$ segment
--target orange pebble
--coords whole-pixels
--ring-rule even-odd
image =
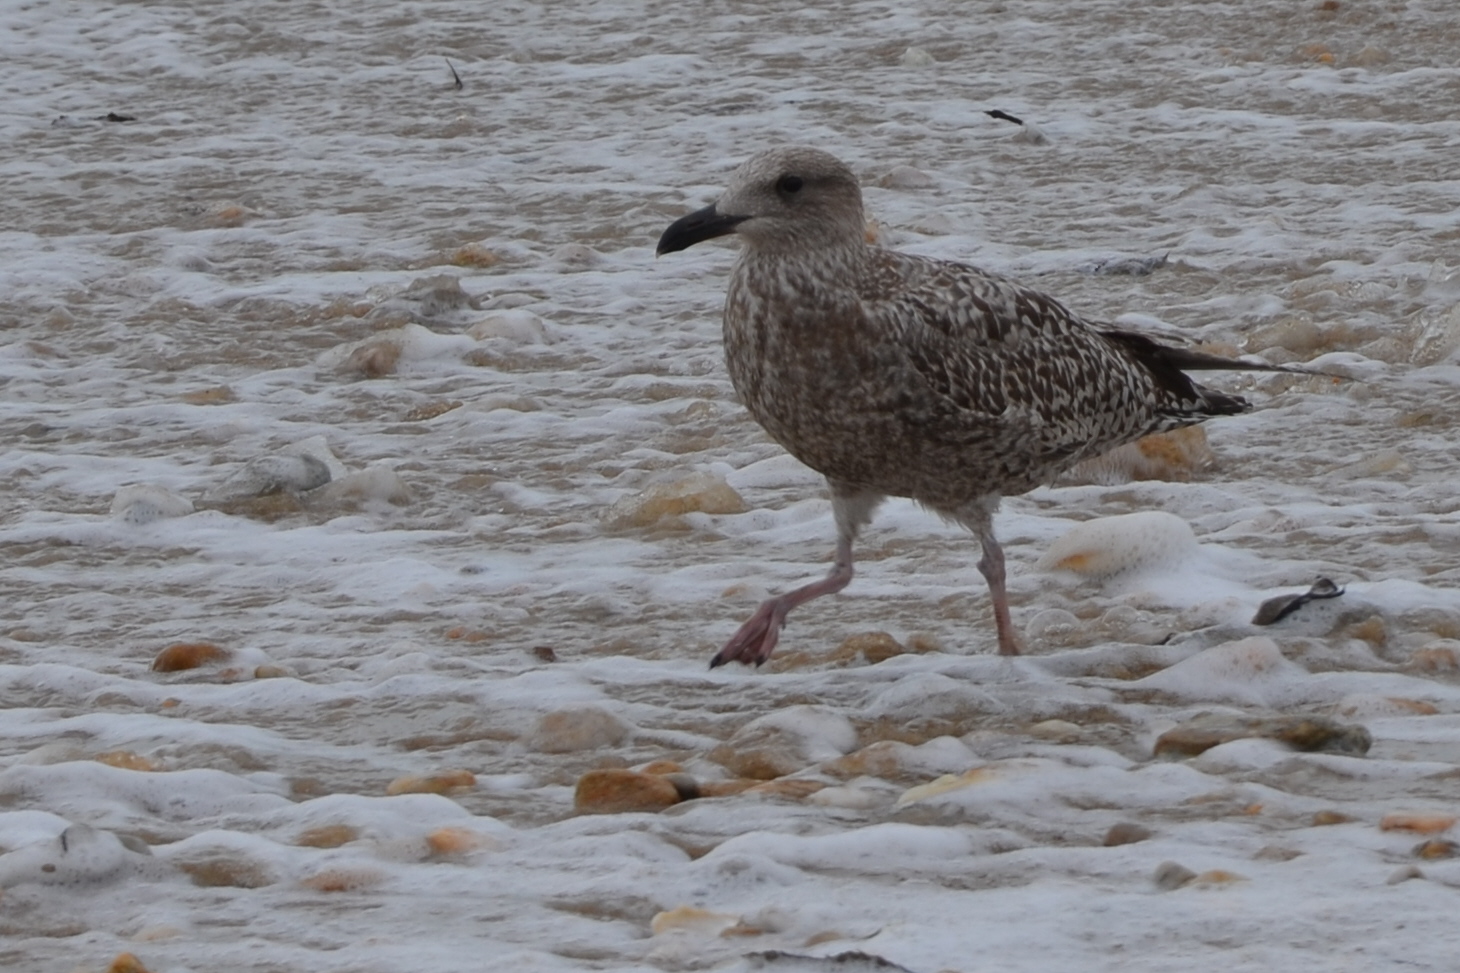
[[[107,969],[107,973],[150,973],[147,969],[135,955],[130,953],[121,953],[115,958]]]
[[[386,792],[388,796],[416,793],[446,794],[450,792],[471,788],[476,785],[475,775],[466,770],[453,770],[441,774],[426,776],[405,776],[392,781],[387,787]]]
[[[1385,831],[1400,830],[1424,834],[1432,834],[1444,831],[1453,826],[1457,820],[1455,814],[1392,812],[1385,815],[1380,824],[1380,828]]]
[[[232,655],[228,650],[213,643],[178,643],[165,648],[155,657],[151,669],[157,672],[174,672],[197,668],[208,663],[226,660]]]
[[[160,766],[152,760],[130,751],[112,751],[100,754],[93,758],[98,762],[122,769],[148,772],[160,770]]]
[[[484,842],[483,836],[469,829],[453,827],[442,827],[427,835],[426,842],[432,853],[440,855],[459,854],[475,850],[483,846]]]
[[[301,884],[307,888],[322,892],[343,892],[360,890],[381,884],[384,880],[384,874],[372,869],[335,867],[325,869],[302,880]]]

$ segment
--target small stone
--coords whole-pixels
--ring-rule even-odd
[[[1343,724],[1321,717],[1248,718],[1216,714],[1197,717],[1164,733],[1156,740],[1154,755],[1173,754],[1194,756],[1220,744],[1246,738],[1263,738],[1277,740],[1297,750],[1364,754],[1369,748],[1373,739],[1365,727],[1352,724]]]
[[[553,254],[554,259],[570,269],[585,269],[600,264],[603,259],[602,255],[592,248],[584,244],[571,242],[558,247]]]
[[[1106,847],[1112,847],[1141,842],[1153,836],[1152,830],[1139,824],[1128,822],[1123,822],[1113,825],[1107,832],[1102,843]]]
[[[1327,826],[1348,823],[1354,820],[1352,816],[1333,810],[1324,810],[1314,813],[1312,820],[1312,826]]]
[[[1195,474],[1210,467],[1216,458],[1202,426],[1192,426],[1168,432],[1157,433],[1081,462],[1061,476],[1061,482],[1116,485],[1133,481],[1188,481]]]
[[[275,879],[271,871],[264,863],[244,857],[233,857],[215,854],[197,860],[177,863],[180,870],[189,875],[194,885],[201,887],[261,888],[274,883]]]
[[[158,486],[146,485],[134,485],[121,488],[114,496],[110,511],[112,517],[125,523],[136,525],[150,524],[160,520],[186,516],[194,512],[194,505],[191,500]]]
[[[683,765],[675,761],[662,759],[653,761],[641,767],[636,768],[639,772],[652,774],[665,775],[684,773]]]
[[[910,788],[898,797],[895,803],[897,807],[902,807],[958,790],[984,784],[999,778],[999,769],[992,766],[975,767],[958,775],[945,774],[927,783]]]
[[[575,809],[580,813],[609,813],[656,812],[680,802],[682,798],[674,782],[661,775],[647,774],[625,769],[602,769],[586,772],[577,783],[574,799]]]
[[[337,848],[360,838],[359,830],[349,825],[337,824],[314,827],[302,832],[295,841],[297,846],[320,848]]]
[[[876,742],[823,765],[822,769],[831,774],[846,779],[866,776],[892,780],[909,775],[913,771],[908,765],[915,748],[901,741],[884,740]]]
[[[475,775],[466,770],[454,770],[439,774],[424,776],[406,776],[395,779],[386,788],[386,796],[397,796],[403,794],[425,793],[444,795],[473,788],[477,785]]]
[[[826,785],[819,781],[803,779],[778,779],[758,783],[747,789],[746,793],[762,796],[783,797],[799,800],[803,800],[823,789]]]
[[[1081,727],[1068,721],[1056,719],[1049,719],[1033,725],[1029,728],[1030,735],[1038,739],[1064,743],[1075,742],[1083,736],[1083,731]]]
[[[899,62],[902,66],[910,68],[924,68],[933,66],[937,63],[935,58],[926,50],[917,46],[909,46],[900,57]]]
[[[122,769],[146,772],[155,772],[163,769],[157,762],[130,751],[110,751],[96,755],[93,759],[106,765]]]
[[[855,634],[844,640],[832,654],[833,660],[853,659],[861,656],[869,664],[875,664],[909,651],[889,633],[878,631]]]
[[[726,930],[739,924],[741,920],[739,916],[714,912],[686,905],[682,905],[672,909],[655,914],[651,921],[651,935],[659,936],[675,930],[689,930],[706,935],[721,935]]]
[[[211,663],[228,661],[232,654],[229,650],[211,643],[178,643],[165,648],[154,659],[151,667],[154,672],[171,672],[189,670]]]
[[[236,401],[236,393],[230,388],[226,386],[216,386],[184,393],[181,398],[185,403],[195,405],[205,405],[226,404]]]
[[[803,769],[808,762],[788,746],[763,746],[743,748],[722,744],[709,751],[708,758],[737,776],[761,781],[774,779]]]
[[[1458,846],[1456,842],[1443,839],[1430,839],[1416,846],[1413,850],[1413,854],[1417,857],[1428,860],[1451,858],[1456,856]]]
[[[402,351],[400,341],[388,337],[378,339],[370,339],[353,349],[335,369],[343,374],[355,374],[365,378],[379,378],[396,373]]]
[[[1197,874],[1189,869],[1173,861],[1166,861],[1157,866],[1153,875],[1153,880],[1158,889],[1165,891],[1178,889],[1190,883],[1197,878]]]
[[[558,661],[558,657],[553,647],[546,645],[533,646],[532,652],[533,656],[540,661],[547,663],[553,663]]]
[[[532,749],[544,753],[564,753],[594,749],[619,743],[627,736],[630,728],[622,719],[599,707],[589,706],[551,712],[542,716],[525,741]]]
[[[1080,523],[1053,542],[1037,564],[1042,571],[1063,570],[1093,578],[1103,578],[1139,570],[1151,570],[1178,563],[1195,553],[1199,546],[1189,524],[1175,515],[1160,511],[1141,512],[1101,518]]]
[[[651,526],[687,513],[728,514],[742,513],[749,509],[742,497],[720,477],[704,472],[696,472],[676,480],[654,484],[641,492],[620,498],[607,510],[606,519],[611,526],[618,528],[639,528]]]
[[[1212,886],[1225,885],[1243,881],[1247,881],[1246,877],[1226,870],[1216,869],[1206,871],[1195,876],[1191,881],[1192,885]]]
[[[501,339],[520,345],[537,345],[550,343],[545,322],[537,315],[523,308],[490,311],[484,318],[468,328],[467,333],[478,340]]]
[[[1301,851],[1276,845],[1265,845],[1253,856],[1255,860],[1266,861],[1275,861],[1280,862],[1292,860],[1302,855]]]
[[[299,883],[304,887],[316,891],[329,893],[357,891],[378,886],[385,881],[384,873],[376,869],[356,867],[333,866],[306,877]]]
[[[1457,822],[1456,815],[1422,812],[1391,812],[1382,818],[1380,825],[1382,831],[1400,830],[1423,834],[1435,834],[1447,830]]]
[[[1452,639],[1441,639],[1430,643],[1413,653],[1410,658],[1410,666],[1419,671],[1429,673],[1453,673],[1460,669],[1460,641]]]
[[[724,797],[738,795],[760,782],[753,779],[734,779],[736,780],[706,781],[700,783],[699,788],[701,797]]]
[[[426,837],[426,843],[432,854],[439,855],[458,855],[483,848],[493,842],[489,837],[469,829],[456,827],[443,827],[430,832]]]
[[[412,408],[402,417],[402,421],[409,422],[417,422],[429,420],[459,408],[464,404],[458,400],[444,400],[428,403]]]
[[[492,267],[501,261],[501,257],[492,251],[478,243],[470,243],[458,248],[450,254],[448,261],[452,264],[457,266],[483,269]]]
[[[107,973],[151,973],[134,954],[124,952],[116,956],[107,969]]]
[[[1425,876],[1419,867],[1411,864],[1400,868],[1390,875],[1386,881],[1387,885],[1396,885],[1412,879],[1423,879]]]

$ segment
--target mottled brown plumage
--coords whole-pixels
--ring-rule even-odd
[[[1165,346],[1145,336],[1089,324],[1046,295],[967,265],[889,251],[866,243],[861,193],[856,178],[842,162],[819,150],[791,146],[764,152],[744,162],[717,203],[675,222],[659,241],[660,254],[733,232],[744,242],[731,276],[723,323],[727,366],[736,390],[751,414],[788,451],[828,479],[838,531],[837,562],[827,578],[766,602],[711,662],[763,662],[772,653],[788,611],[810,599],[842,589],[852,578],[852,542],[886,496],[909,497],[974,531],[984,547],[979,567],[989,583],[1002,654],[1019,652],[1007,606],[1002,555],[990,521],[1002,495],[1024,493],[1080,461],[1145,435],[1247,410],[1246,400],[1196,385],[1182,369],[1268,367]]]

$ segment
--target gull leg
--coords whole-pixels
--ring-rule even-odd
[[[810,600],[843,590],[854,576],[853,544],[862,527],[868,524],[882,496],[854,491],[831,483],[832,501],[838,532],[835,561],[832,569],[823,579],[763,602],[749,620],[744,623],[710,662],[711,669],[733,661],[759,666],[769,658],[778,642],[780,632],[790,611]]]
[[[975,533],[982,546],[982,556],[977,565],[989,588],[997,633],[1000,655],[1012,656],[1021,654],[1020,638],[1013,626],[1008,605],[1004,555],[993,531],[992,514],[998,503],[996,498],[991,504],[980,503],[960,512],[958,520]]]

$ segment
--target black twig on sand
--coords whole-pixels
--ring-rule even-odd
[[[464,84],[461,78],[449,58],[444,58],[450,70],[454,80],[454,88],[459,91],[464,88]]]
[[[992,110],[986,110],[986,114],[995,119],[1003,120],[1020,125],[1024,124],[1023,120],[1019,118],[1001,110],[996,109]]]

